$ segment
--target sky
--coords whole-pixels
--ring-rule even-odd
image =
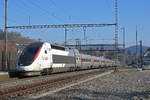
[[[47,24],[51,25],[68,24],[110,24],[114,23],[114,0],[8,0],[8,26],[23,25],[43,25]],[[142,40],[143,41],[143,45],[150,46],[150,41],[149,36],[150,38],[150,12],[149,14],[150,8],[150,0],[118,0],[118,5],[119,35],[119,43],[122,43],[122,27],[126,27],[126,46],[130,46],[135,44],[135,42],[136,24],[138,27],[138,40]],[[36,29],[26,30],[10,29],[7,31],[16,31],[21,33],[21,35],[27,37],[35,39],[42,39],[42,41],[46,41],[54,43],[58,43],[62,44],[64,41],[64,29]],[[108,27],[104,27],[94,28],[94,27],[86,29],[86,34],[88,41],[88,43],[110,43],[114,42],[114,27],[112,26],[106,26]],[[74,28],[72,29],[68,29],[68,35],[67,42],[71,44],[74,43],[76,38],[80,38],[83,42],[81,43],[84,43],[83,30],[83,28]],[[0,0],[0,28],[3,29],[4,25],[4,0]]]

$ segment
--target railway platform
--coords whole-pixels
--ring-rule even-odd
[[[9,72],[5,71],[0,71],[0,80],[4,78],[9,78]]]
[[[13,70],[9,71],[0,71],[0,80],[6,78],[16,77],[17,75],[17,71]]]

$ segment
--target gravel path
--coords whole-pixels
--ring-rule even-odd
[[[82,84],[71,87],[47,96],[42,97],[35,100],[148,100],[150,99],[150,71],[129,71],[127,72],[123,72],[115,74],[110,74],[93,80],[88,82],[82,83]],[[24,98],[24,100],[28,100],[27,99],[34,100],[30,94],[30,97],[26,97],[26,99]]]

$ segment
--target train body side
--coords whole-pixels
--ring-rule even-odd
[[[84,69],[96,68],[108,66],[112,66],[112,61],[99,57],[92,56],[83,54],[80,54],[78,50],[70,48],[67,48],[60,46],[50,44],[50,43],[45,42],[43,43],[35,43],[31,44],[25,48],[20,57],[18,63],[17,70],[22,74],[26,76],[35,75],[45,74],[49,73],[53,73],[62,72],[79,70]],[[35,73],[37,74],[32,74]]]

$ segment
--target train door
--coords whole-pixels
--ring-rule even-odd
[[[81,65],[81,56],[78,51],[79,50],[74,49],[75,61],[76,59],[75,64],[77,70],[80,69]]]
[[[48,47],[47,46],[44,50],[43,57],[44,66],[47,68],[50,68],[50,51]]]
[[[52,60],[52,55],[51,48],[48,48],[48,52],[49,56],[48,54],[49,58],[49,66],[52,70],[53,61]]]
[[[93,56],[92,59],[92,67],[95,67],[94,58]]]
[[[81,57],[80,56],[76,56],[76,66],[79,66],[77,67],[81,66]]]
[[[43,49],[42,52],[42,74],[50,74],[52,71],[52,64],[51,53],[51,49],[49,44],[47,44],[49,43],[45,44]]]

